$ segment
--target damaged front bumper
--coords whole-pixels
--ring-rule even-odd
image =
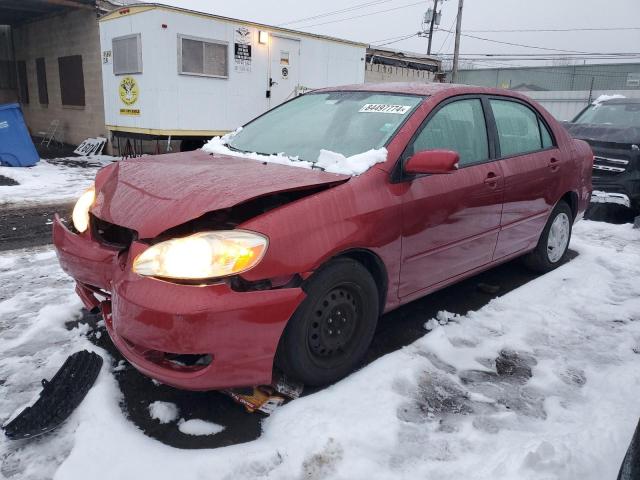
[[[304,293],[300,287],[237,292],[226,283],[207,285],[184,285],[138,275],[131,271],[132,260],[147,247],[135,241],[126,252],[99,243],[88,234],[79,235],[69,230],[56,215],[53,227],[54,244],[63,270],[77,281],[77,292],[88,309],[101,308],[110,337],[123,356],[140,372],[165,384],[189,390],[213,390],[271,383],[274,356],[281,335],[287,322],[304,297]]]

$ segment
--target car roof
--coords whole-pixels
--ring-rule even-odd
[[[358,91],[404,94],[430,96],[442,93],[450,93],[451,95],[464,94],[485,94],[504,95],[531,101],[529,98],[517,92],[505,89],[491,88],[467,85],[444,83],[390,82],[388,83],[368,83],[331,87],[315,90],[315,92]]]

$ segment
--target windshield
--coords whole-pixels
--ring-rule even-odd
[[[596,104],[589,107],[576,117],[573,123],[584,124],[595,124],[612,126],[617,127],[633,127],[640,128],[640,104],[636,103],[627,103],[605,104]]]
[[[304,95],[270,111],[248,124],[228,141],[229,148],[245,152],[255,152],[261,154],[281,154],[312,162],[317,161],[321,150],[327,150],[341,154],[347,157],[383,147],[423,98],[418,96],[363,92],[330,92]]]

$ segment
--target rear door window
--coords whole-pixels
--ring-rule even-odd
[[[541,127],[536,113],[526,106],[520,103],[514,101],[490,99],[490,103],[496,123],[500,148],[501,157],[506,157],[525,154],[543,149],[543,143],[541,135]],[[547,131],[547,143],[551,140]]]
[[[445,105],[434,114],[414,141],[413,146],[413,153],[424,150],[444,149],[456,151],[460,157],[459,167],[485,162],[489,159],[489,150],[484,113],[480,99],[466,99],[454,101]]]

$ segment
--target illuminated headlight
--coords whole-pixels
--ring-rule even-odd
[[[205,279],[223,277],[244,272],[252,268],[260,262],[266,250],[268,243],[268,239],[260,234],[239,230],[202,232],[186,237],[165,241],[152,246],[139,255],[133,262],[133,271],[141,275],[190,280]]]
[[[89,224],[89,211],[95,200],[95,190],[94,186],[92,186],[82,194],[76,203],[73,210],[72,217],[73,224],[77,231],[81,233],[87,231]]]

